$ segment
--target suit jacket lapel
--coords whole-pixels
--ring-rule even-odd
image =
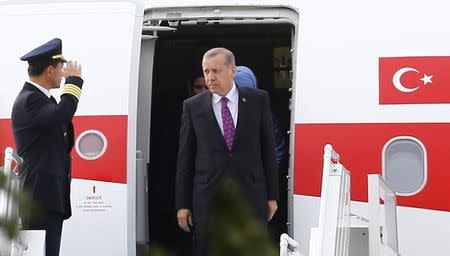
[[[224,147],[227,148],[226,143],[216,117],[213,109],[212,102],[212,93],[208,92],[204,98],[205,101],[203,105],[204,107],[204,111],[208,120],[207,121],[212,124],[213,128],[213,136],[219,139],[219,140]]]
[[[245,126],[245,120],[249,113],[248,112],[247,100],[245,92],[238,87],[237,86],[238,94],[238,116],[236,126],[234,139],[233,144],[233,148],[238,144],[240,137],[240,135]]]

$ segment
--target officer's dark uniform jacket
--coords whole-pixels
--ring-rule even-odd
[[[23,158],[24,162],[20,177],[23,189],[29,193],[38,207],[48,213],[61,214],[65,220],[71,216],[70,193],[70,171],[71,161],[70,152],[74,144],[74,137],[72,121],[79,99],[70,93],[62,92],[61,99],[58,105],[36,87],[29,83],[25,83],[14,104],[12,112],[12,125],[18,154]],[[84,81],[80,77],[72,76],[66,79],[66,86],[80,90]]]

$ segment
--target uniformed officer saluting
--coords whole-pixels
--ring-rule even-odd
[[[55,256],[59,255],[62,226],[63,221],[71,216],[70,193],[70,153],[74,143],[74,137],[72,121],[81,93],[83,81],[81,77],[81,67],[77,62],[66,61],[62,54],[62,41],[56,38],[24,55],[20,59],[28,62],[29,81],[25,83],[15,101],[12,112],[12,125],[18,154],[25,160],[21,171],[20,178],[24,191],[28,192],[32,200],[39,208],[38,214],[33,213],[31,218],[23,220],[23,229],[46,230],[46,256]],[[58,104],[49,92],[50,89],[59,88],[63,76],[65,80],[65,84],[61,91],[61,100]]]

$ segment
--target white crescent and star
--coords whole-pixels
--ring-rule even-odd
[[[433,75],[431,75],[429,76],[424,73],[424,77],[419,80],[423,81],[423,82],[425,86],[427,83],[432,83],[431,78],[432,80]]]
[[[415,91],[420,87],[420,85],[415,86],[417,87],[412,88],[408,88],[404,86],[401,82],[401,78],[404,73],[411,72],[420,73],[417,69],[410,67],[404,67],[397,70],[393,76],[392,81],[392,82],[395,88],[400,91],[403,92],[407,93]],[[424,74],[423,78],[419,79],[423,82],[423,86],[429,83],[432,83],[432,75],[428,75],[424,73]]]

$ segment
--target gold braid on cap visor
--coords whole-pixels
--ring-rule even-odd
[[[52,59],[63,59],[63,55],[61,54],[57,54],[59,55],[54,55],[53,54]]]
[[[65,94],[69,94],[74,96],[75,97],[79,100],[81,96],[81,89],[77,86],[73,84],[65,84],[63,89],[62,90],[61,95]]]

